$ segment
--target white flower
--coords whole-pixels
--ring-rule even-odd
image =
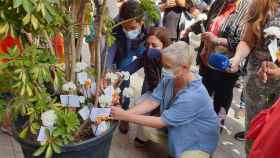
[[[271,27],[270,27],[264,30],[265,36],[277,36],[275,37],[280,38],[280,28],[278,27],[273,26]]]
[[[75,68],[75,72],[80,72],[85,70],[88,66],[86,63],[82,62],[78,62],[77,64],[76,62]]]
[[[122,89],[119,88],[115,89],[115,92],[118,94],[122,93],[121,92],[121,90]]]
[[[130,98],[134,96],[134,91],[130,86],[129,88],[125,88],[123,91],[123,96]]]
[[[64,90],[62,91],[68,92],[76,90],[76,85],[72,82],[68,82],[64,84],[62,88]]]
[[[208,18],[206,14],[199,14],[199,15],[195,17],[195,19],[198,23],[198,21],[204,21],[208,19],[206,18]]]
[[[43,125],[43,126],[48,127],[53,127],[54,124],[57,118],[57,117],[54,110],[49,110],[47,111],[43,113],[42,112],[41,118]]]
[[[100,97],[99,95],[99,102],[101,107],[105,107],[111,105],[112,104],[112,100],[113,100],[112,96],[105,95],[101,95]]]
[[[110,79],[112,83],[113,82],[116,80],[118,80],[118,78],[119,78],[117,74],[110,72],[109,71],[106,75],[106,79]]]
[[[121,73],[124,77],[124,80],[129,80],[130,76],[130,73],[126,71],[127,72],[122,71]]]
[[[81,104],[85,103],[85,97],[84,96],[80,96],[79,99]]]

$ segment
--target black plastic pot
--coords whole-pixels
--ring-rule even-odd
[[[118,122],[114,121],[116,122],[112,122],[110,129],[108,129],[105,133],[100,136],[93,138],[90,139],[83,142],[74,144],[66,145],[62,147],[62,153],[60,154],[55,154],[54,153],[53,158],[108,158],[112,139],[114,130],[115,130],[118,124]],[[39,145],[34,142],[28,141],[29,140],[24,140],[19,137],[19,134],[17,129],[23,125],[24,121],[17,119],[19,120],[15,122],[13,126],[13,134],[15,139],[19,142],[23,152],[25,158],[32,158],[35,156],[32,156],[33,152],[37,149],[38,149]],[[44,154],[38,157],[40,158],[44,158]]]

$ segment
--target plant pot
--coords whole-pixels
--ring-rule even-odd
[[[118,125],[118,122],[114,121],[109,129],[104,133],[100,136],[89,139],[80,143],[71,144],[63,146],[62,149],[62,153],[60,154],[55,154],[54,153],[53,158],[108,158],[112,139],[114,130],[115,130]],[[18,141],[21,147],[25,158],[32,158],[35,156],[32,156],[33,152],[39,147],[39,144],[32,142],[29,140],[24,140],[19,137],[19,133],[17,129],[23,125],[24,123],[23,119],[17,119],[17,121],[13,124],[13,128],[12,129],[14,138]],[[40,158],[44,158],[44,154],[38,157]]]

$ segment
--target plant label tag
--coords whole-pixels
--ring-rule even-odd
[[[111,112],[111,108],[92,108],[90,116],[92,122],[93,121],[95,122],[97,117],[104,116],[110,116]]]
[[[91,94],[93,95],[96,94],[96,83],[93,79],[90,91],[90,95]]]
[[[95,135],[97,136],[100,136],[101,135],[109,129],[109,126],[107,122],[104,121],[100,123],[97,127],[95,131]]]
[[[67,95],[60,95],[60,100],[62,105],[65,107],[69,105],[69,96]]]
[[[269,47],[269,51],[273,61],[274,63],[277,59],[277,54],[278,50],[277,39],[275,39],[269,44],[268,49]]]
[[[71,107],[80,107],[80,97],[76,95],[69,95],[69,102],[68,106]]]
[[[77,79],[81,85],[85,84],[85,82],[88,78],[88,74],[85,72],[79,72],[81,73],[77,73]]]
[[[105,95],[109,96],[113,96],[114,89],[113,86],[108,86],[104,91]]]
[[[88,106],[83,107],[80,111],[79,109],[79,113],[83,120],[87,120],[88,119],[90,114],[90,110],[89,110]]]
[[[39,134],[37,138],[37,141],[43,143],[47,140],[46,134],[45,133],[46,127],[41,126],[40,131],[39,129]]]

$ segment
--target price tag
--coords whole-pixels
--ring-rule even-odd
[[[90,116],[91,120],[91,121],[95,122],[96,121],[96,117],[105,116],[110,116],[111,112],[111,108],[92,108]]]
[[[46,134],[45,133],[46,127],[41,126],[40,131],[39,129],[39,134],[37,138],[37,141],[42,143],[46,142],[47,138]]]
[[[277,59],[277,55],[278,49],[277,39],[275,39],[269,44],[268,49],[269,47],[269,51],[273,61],[274,63]]]
[[[76,95],[69,95],[69,105],[67,106],[72,107],[80,107],[80,97]]]
[[[77,73],[77,79],[79,82],[79,83],[83,85],[84,83],[85,85],[85,82],[88,78],[88,74],[85,72],[79,72],[81,73]]]
[[[96,136],[100,136],[101,135],[109,129],[109,124],[106,122],[104,121],[100,123],[97,127],[95,126],[92,128],[95,135]]]
[[[69,105],[69,96],[67,95],[60,95],[60,100],[62,105],[65,107]]]
[[[90,114],[90,110],[89,110],[88,106],[83,107],[80,111],[79,109],[79,113],[83,120],[87,120],[88,119]]]

